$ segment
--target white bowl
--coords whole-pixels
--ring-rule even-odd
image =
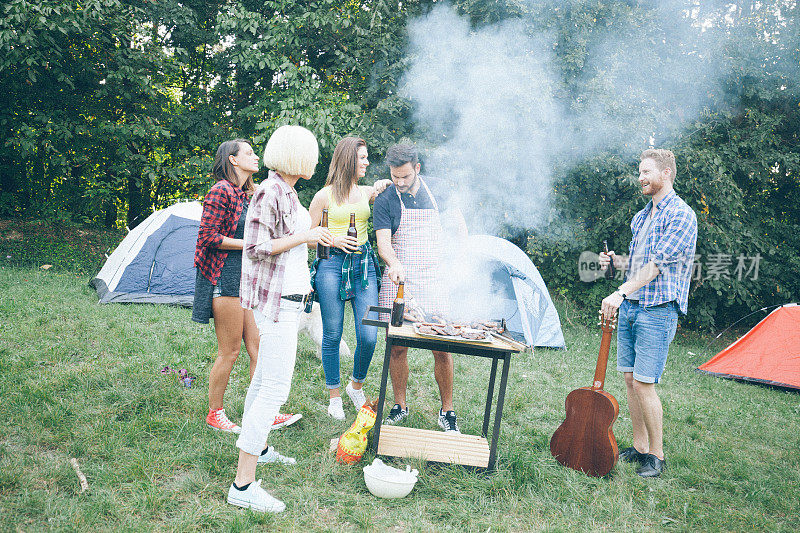
[[[381,498],[399,498],[404,497],[410,493],[417,481],[418,470],[411,470],[411,466],[407,466],[405,471],[394,468],[384,464],[381,460],[376,458],[372,464],[363,468],[365,482],[370,492],[374,495]]]

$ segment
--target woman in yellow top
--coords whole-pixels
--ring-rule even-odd
[[[343,330],[345,301],[350,299],[354,315],[357,343],[354,355],[353,373],[346,389],[357,410],[366,402],[362,389],[373,354],[377,338],[377,327],[362,325],[361,320],[371,305],[377,305],[380,274],[377,258],[368,241],[368,221],[371,214],[370,203],[390,184],[390,180],[380,180],[373,186],[359,185],[358,181],[365,176],[369,164],[366,143],[362,138],[344,137],[337,145],[333,154],[325,187],[316,193],[309,207],[313,227],[320,225],[323,209],[328,209],[328,226],[335,239],[328,259],[316,259],[313,283],[320,305],[323,324],[322,363],[330,399],[328,414],[339,421],[345,418],[340,391],[340,359],[339,348]],[[355,213],[357,238],[347,236],[351,212]]]

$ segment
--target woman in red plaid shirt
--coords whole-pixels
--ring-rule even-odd
[[[205,196],[195,255],[196,279],[192,320],[206,325],[213,316],[218,345],[218,353],[209,376],[209,412],[205,421],[212,429],[239,434],[241,428],[229,420],[223,407],[223,398],[233,366],[238,357],[243,339],[250,359],[250,378],[255,370],[259,344],[258,332],[251,310],[242,309],[239,299],[244,226],[250,197],[256,189],[252,175],[259,170],[258,158],[248,141],[241,138],[221,143],[216,153],[212,174],[218,181]],[[275,419],[273,428],[288,425],[302,418],[300,414],[280,414]]]

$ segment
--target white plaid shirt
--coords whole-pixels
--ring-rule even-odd
[[[274,321],[278,321],[286,262],[286,253],[272,254],[272,240],[293,234],[296,228],[298,210],[301,206],[295,189],[287,184],[278,173],[270,170],[268,178],[258,186],[250,201],[244,232],[244,252],[242,256],[242,274],[240,290],[241,306],[247,309],[255,308]]]

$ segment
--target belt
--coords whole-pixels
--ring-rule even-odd
[[[308,294],[298,294],[282,295],[281,298],[291,301],[300,303],[305,304],[312,298],[313,292]]]
[[[674,302],[674,300],[667,302],[665,302],[661,304],[650,306],[650,308],[658,308],[665,307]],[[640,300],[631,300],[629,299],[627,300],[630,304],[638,306],[640,304]],[[677,306],[677,302],[675,302],[676,307]]]

